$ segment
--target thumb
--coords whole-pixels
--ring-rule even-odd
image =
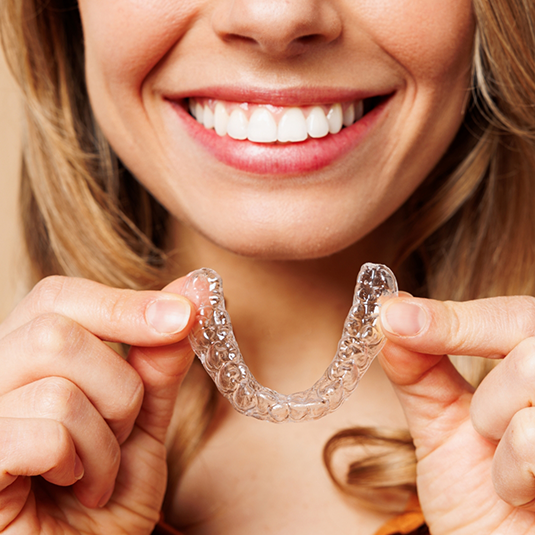
[[[179,341],[169,345],[156,347],[148,347],[132,346],[129,352],[128,361],[141,377],[144,387],[144,397],[141,409],[136,422],[137,426],[160,442],[164,441],[173,412],[179,388],[193,361],[194,353],[187,338],[195,319],[195,306],[190,303],[190,316],[187,324],[181,333]],[[162,291],[182,295],[187,282],[187,277],[183,277],[167,285]]]
[[[383,306],[381,312],[381,320],[383,331],[387,336],[396,341],[388,340],[379,357],[382,366],[387,376],[393,384],[406,416],[411,434],[417,448],[419,457],[427,455],[447,440],[459,427],[464,422],[470,419],[469,410],[473,389],[458,372],[445,354],[432,354],[418,351],[417,344],[413,343],[410,349],[403,346],[404,336],[394,335],[393,328],[403,321],[417,323],[419,318],[408,318],[405,308],[393,305],[403,304],[403,298],[391,298]],[[403,315],[397,324],[395,314]],[[415,326],[410,324],[407,329]]]

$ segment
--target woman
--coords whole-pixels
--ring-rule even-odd
[[[535,530],[531,398],[534,301],[524,297],[442,303],[405,294],[384,304],[380,318],[389,343],[356,392],[337,412],[319,421],[292,426],[276,426],[241,417],[220,400],[197,364],[186,338],[193,323],[194,307],[183,296],[187,272],[207,264],[222,275],[235,328],[248,364],[259,381],[285,393],[310,386],[328,363],[349,305],[357,267],[367,260],[394,265],[402,289],[428,298],[465,300],[496,295],[533,294],[534,227],[531,214],[534,163],[535,6],[526,0],[461,0],[353,2],[343,0],[150,2],[96,0],[36,2],[3,0],[1,18],[5,50],[26,98],[27,127],[21,199],[29,254],[38,284],[0,328],[2,459],[0,527],[20,533],[150,533],[158,520],[166,484],[166,442],[170,471],[165,510],[166,520],[186,533],[351,532],[362,534],[424,530],[422,517],[408,523],[391,518],[410,507],[415,488],[430,533],[528,533]],[[504,358],[475,392],[452,366],[446,354]],[[124,361],[103,340],[131,346]],[[340,461],[347,444],[357,445]]]

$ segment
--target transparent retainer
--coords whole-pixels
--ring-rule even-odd
[[[221,278],[214,270],[203,268],[189,274],[184,293],[198,308],[195,324],[189,336],[192,347],[219,390],[239,413],[259,419],[278,423],[287,421],[296,422],[318,419],[335,410],[347,399],[384,345],[385,339],[377,324],[380,307],[379,297],[397,295],[398,288],[395,277],[390,269],[384,265],[368,263],[362,266],[358,276],[352,306],[345,321],[342,334],[335,357],[321,378],[309,389],[288,395],[281,394],[260,384],[251,373],[242,356],[234,335],[229,315],[226,311]]]

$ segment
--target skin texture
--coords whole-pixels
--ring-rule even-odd
[[[403,405],[417,449],[419,496],[432,533],[531,533],[535,526],[532,440],[533,434],[533,363],[534,340],[533,317],[535,302],[531,297],[504,297],[462,303],[444,302],[409,298],[391,299],[382,310],[383,327],[390,341],[383,352],[381,362]],[[474,355],[504,359],[484,380],[476,392],[460,377],[445,355]],[[419,317],[421,321],[407,322],[411,314]],[[475,329],[474,316],[484,336]],[[410,313],[407,304],[415,308]]]
[[[395,211],[435,165],[460,125],[469,79],[473,26],[470,2],[463,0],[434,2],[431,10],[428,0],[365,2],[302,0],[296,2],[256,1],[139,2],[100,0],[80,3],[86,43],[88,87],[96,116],[117,153],[138,178],[181,221],[226,250],[250,256],[275,259],[317,258],[334,253],[358,241]],[[395,92],[388,109],[374,129],[353,151],[327,168],[306,175],[258,176],[234,170],[212,157],[188,135],[167,98],[216,92],[211,87],[241,88],[245,94],[256,89],[266,90],[265,102],[273,91],[307,105],[314,96],[299,96],[304,89],[317,90],[327,95],[343,89],[374,95]]]
[[[0,480],[0,529],[18,533],[148,533],[156,521],[165,486],[165,450],[163,442],[172,412],[177,389],[193,358],[189,344],[182,342],[190,327],[191,304],[184,298],[167,292],[180,291],[184,280],[175,281],[165,292],[136,292],[110,289],[89,281],[52,277],[41,282],[2,325],[0,331],[3,367],[0,403],[1,448],[3,453]],[[187,318],[175,333],[160,333],[148,322],[149,310],[163,300],[167,308],[170,300],[182,306]],[[103,343],[101,339],[144,345],[130,351],[128,363]],[[29,476],[42,475],[31,484]],[[107,503],[114,488],[114,499]]]
[[[171,240],[179,249],[182,271],[209,265],[222,275],[236,334],[253,374],[264,384],[286,393],[309,387],[331,359],[349,303],[358,266],[365,261],[388,263],[396,244],[397,210],[439,160],[460,126],[468,84],[474,23],[469,0],[269,0],[208,0],[188,1],[80,0],[86,47],[88,86],[96,117],[123,162],[172,214]],[[532,400],[533,300],[528,298],[497,299],[464,304],[432,302],[405,296],[387,303],[381,317],[389,340],[380,363],[368,372],[356,393],[336,414],[301,426],[272,426],[238,416],[221,403],[207,442],[190,465],[179,488],[171,490],[170,520],[190,533],[312,533],[347,532],[371,535],[389,517],[348,502],[332,486],[319,460],[324,442],[338,429],[355,425],[408,427],[417,444],[419,497],[433,534],[523,534],[535,529],[533,510]],[[192,308],[180,295],[185,279],[178,279],[162,292],[126,292],[78,279],[49,278],[38,285],[0,328],[0,530],[8,533],[149,533],[158,518],[166,482],[165,441],[180,384],[194,356],[186,342]],[[259,175],[236,170],[210,156],[188,133],[169,100],[238,88],[279,95],[295,104],[310,104],[340,90],[391,95],[382,115],[357,146],[330,165],[305,175]],[[506,357],[475,394],[451,366],[444,354],[469,354],[489,358]],[[102,341],[119,342],[133,346],[125,362]],[[405,307],[395,312],[395,303],[418,303],[424,312]]]

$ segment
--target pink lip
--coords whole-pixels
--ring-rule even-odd
[[[173,107],[189,135],[218,160],[227,165],[249,173],[277,175],[292,175],[315,171],[322,169],[349,152],[364,139],[383,114],[391,98],[388,98],[351,126],[343,129],[337,134],[317,139],[310,138],[303,142],[279,144],[264,144],[235,140],[227,136],[220,136],[213,130],[207,129],[190,116],[181,103],[171,99],[167,100]],[[273,99],[254,98],[258,102],[273,102]],[[250,95],[248,98],[238,98],[234,100],[252,102]],[[341,101],[331,96],[327,102]],[[287,97],[283,104],[289,105]],[[195,96],[202,96],[196,92]],[[212,94],[212,98],[218,98]]]

